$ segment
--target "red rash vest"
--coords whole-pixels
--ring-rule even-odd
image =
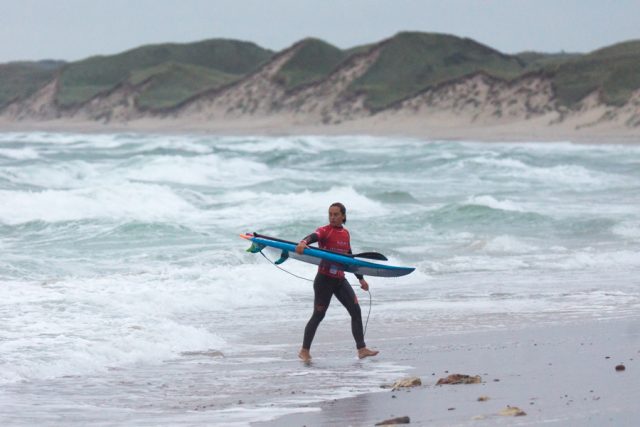
[[[348,230],[343,227],[334,227],[330,225],[326,225],[316,229],[315,233],[318,238],[318,243],[320,248],[346,254],[351,253],[350,240],[350,235]],[[345,278],[344,271],[340,269],[338,265],[323,261],[319,266],[318,270],[321,274],[336,278]]]

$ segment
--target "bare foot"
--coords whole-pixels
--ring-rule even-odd
[[[312,358],[308,349],[301,348],[301,349],[299,352],[298,357],[305,363],[310,363]]]
[[[358,349],[358,358],[361,359],[368,357],[375,356],[380,352],[376,350],[371,350],[366,347],[362,347],[364,348]]]

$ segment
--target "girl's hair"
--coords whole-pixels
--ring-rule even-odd
[[[339,202],[335,202],[330,205],[330,209],[332,207],[338,207],[344,217],[343,223],[346,223],[347,220],[346,215],[346,208],[343,204]]]

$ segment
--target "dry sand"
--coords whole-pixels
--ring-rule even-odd
[[[411,340],[391,338],[376,342],[381,358],[415,367],[411,374],[422,378],[422,386],[394,391],[389,390],[323,403],[320,411],[289,415],[270,422],[252,424],[256,426],[370,426],[387,419],[404,416],[410,417],[411,425],[448,426],[541,425],[568,426],[638,426],[640,410],[640,318],[616,320],[590,321],[577,325],[532,326],[519,330],[488,331],[429,338],[418,336]],[[437,380],[453,373],[482,376],[482,384],[435,386]],[[520,408],[526,415],[514,417],[498,414],[508,406]],[[615,371],[618,364],[625,365],[625,371]],[[363,363],[364,370],[367,363],[378,363],[374,358]],[[488,400],[478,401],[484,395]]]
[[[444,113],[440,116],[432,117],[427,120],[415,116],[383,115],[353,120],[333,125],[326,125],[306,123],[293,116],[239,117],[227,120],[206,121],[191,119],[141,119],[125,122],[105,124],[93,121],[68,119],[43,121],[10,121],[0,118],[0,132],[31,132],[36,131],[86,133],[107,133],[130,132],[169,134],[253,135],[276,136],[299,135],[363,135],[418,138],[428,140],[495,141],[506,142],[547,142],[606,143],[640,143],[640,128],[605,126],[578,129],[571,123],[549,126],[547,118],[498,124],[475,124],[463,123],[453,115]]]

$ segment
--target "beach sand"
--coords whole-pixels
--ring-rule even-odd
[[[318,411],[288,415],[269,422],[251,424],[256,426],[370,426],[391,418],[409,416],[411,425],[448,426],[541,425],[574,426],[594,425],[635,426],[639,424],[640,380],[640,318],[611,320],[590,320],[580,324],[533,325],[517,330],[486,331],[434,337],[427,337],[418,333],[413,339],[401,338],[377,339],[374,347],[382,351],[378,357],[414,367],[410,375],[421,377],[422,386],[395,390],[383,389],[379,392],[322,403]],[[481,384],[435,385],[438,380],[454,373],[482,376]],[[508,406],[520,408],[527,415],[515,416],[499,415]],[[374,358],[363,363],[364,370],[367,363],[378,363]],[[625,370],[616,370],[616,365],[625,365]],[[308,369],[301,363],[300,370]]]
[[[365,135],[385,137],[415,138],[429,140],[477,141],[490,142],[557,142],[635,144],[640,143],[640,128],[612,125],[603,125],[596,127],[578,127],[573,121],[551,126],[543,119],[499,123],[473,124],[463,121],[451,114],[442,114],[437,117],[426,119],[418,116],[406,117],[401,115],[392,117],[383,115],[343,122],[339,124],[327,125],[308,123],[289,116],[241,117],[224,120],[207,121],[192,119],[153,119],[145,118],[123,122],[104,123],[88,120],[66,119],[39,121],[13,121],[0,117],[0,132],[36,132],[105,133],[193,134],[205,134],[223,136],[274,136],[315,135],[336,136]]]

